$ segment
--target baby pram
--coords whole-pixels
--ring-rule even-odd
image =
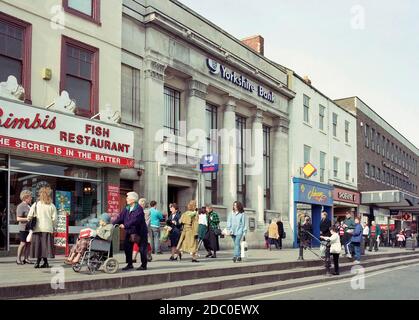
[[[115,273],[119,270],[119,265],[118,261],[114,257],[110,257],[111,253],[111,248],[113,236],[115,231],[118,227],[118,225],[114,225],[112,229],[112,233],[109,241],[103,240],[96,238],[91,238],[87,249],[84,253],[82,257],[79,262],[73,265],[73,270],[76,272],[80,272],[83,266],[87,266],[90,273],[93,274],[103,265],[105,272],[111,274]]]

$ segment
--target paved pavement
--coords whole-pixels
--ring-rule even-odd
[[[419,264],[416,265],[399,267],[372,273],[365,276],[364,288],[354,290],[351,285],[351,279],[347,280],[342,280],[330,283],[319,284],[300,287],[276,292],[245,297],[240,298],[244,300],[419,300],[419,283],[417,280],[419,277]],[[357,281],[356,284],[361,285],[361,281]]]
[[[169,261],[170,254],[166,253],[162,255],[153,255],[153,261],[148,264],[148,269],[146,272],[155,274],[162,273],[166,273],[171,271],[194,270],[229,267],[233,264],[231,259],[232,255],[232,251],[224,251],[217,253],[217,259],[204,258],[206,252],[201,251],[200,263],[192,263],[190,255],[184,255],[183,261]],[[26,265],[20,266],[16,265],[14,257],[0,258],[0,286],[6,286],[20,284],[43,283],[49,283],[52,277],[51,270],[45,269],[34,269],[32,265]],[[256,265],[260,264],[297,261],[298,255],[298,249],[268,250],[258,249],[249,251],[249,256],[242,264]],[[132,272],[145,272],[143,271],[137,271],[123,272],[120,270],[117,274],[110,275],[100,271],[93,275],[89,275],[85,266],[81,273],[75,273],[70,267],[65,265],[63,256],[57,256],[57,258],[50,260],[50,265],[64,268],[66,280],[78,280],[101,279],[116,277],[132,276]],[[308,250],[305,250],[305,260],[318,260],[320,259]],[[125,256],[121,254],[114,255],[120,263],[120,268],[125,267]],[[384,253],[399,252],[401,249],[387,248],[382,248],[378,253]],[[368,254],[376,255],[377,253],[373,252]]]

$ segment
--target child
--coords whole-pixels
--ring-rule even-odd
[[[66,264],[74,264],[78,263],[80,259],[86,250],[92,238],[104,240],[109,240],[111,236],[111,232],[112,228],[111,219],[109,215],[104,212],[101,217],[99,222],[99,226],[96,230],[91,236],[87,238],[79,237],[76,243],[72,248],[69,256],[65,261]]]

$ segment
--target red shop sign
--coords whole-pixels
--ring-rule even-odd
[[[358,205],[360,204],[360,197],[358,192],[356,192],[340,188],[334,187],[333,194],[333,200],[338,201],[350,203]]]
[[[109,213],[110,214],[112,219],[116,218],[116,217],[120,212],[119,208],[120,202],[120,190],[119,186],[115,185],[108,185],[107,196],[107,213]]]

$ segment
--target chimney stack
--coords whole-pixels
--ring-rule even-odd
[[[258,35],[254,36],[252,36],[241,40],[242,44],[243,43],[260,54],[263,55],[264,55],[264,39],[262,36]]]
[[[305,82],[309,85],[313,84],[312,83],[309,77],[307,76],[308,75],[304,76],[303,80],[304,78],[304,82]]]

